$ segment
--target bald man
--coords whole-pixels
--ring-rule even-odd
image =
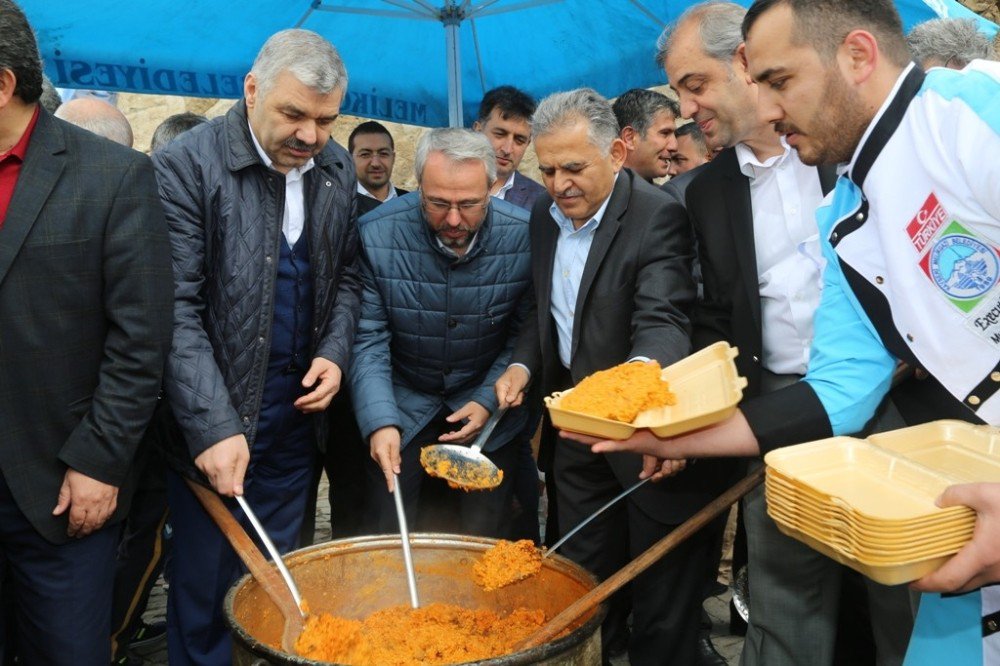
[[[55,116],[79,127],[128,147],[133,147],[133,134],[132,129],[127,119],[121,111],[111,104],[100,99],[83,97],[73,99],[60,105],[56,112]]]

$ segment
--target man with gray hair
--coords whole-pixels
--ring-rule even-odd
[[[419,462],[421,447],[438,442],[469,444],[498,406],[493,384],[510,362],[514,336],[522,327],[530,298],[531,269],[527,211],[488,194],[496,175],[495,152],[483,134],[464,129],[436,129],[423,135],[414,159],[419,191],[388,201],[364,216],[358,225],[362,248],[362,306],[350,376],[351,394],[360,431],[370,445],[368,510],[380,533],[398,530],[392,495],[397,477],[410,522],[416,520],[421,486],[430,482]],[[512,474],[518,462],[518,447],[508,445],[524,426],[526,415],[521,408],[507,413],[484,445],[484,452],[505,474],[500,487],[490,492],[450,492],[458,500],[462,533],[497,537],[502,534],[511,500]],[[428,516],[431,529],[440,529],[439,516]]]
[[[693,342],[696,349],[724,340],[740,349],[736,367],[748,381],[745,397],[771,392],[800,378],[807,370],[813,336],[813,317],[821,298],[823,260],[814,213],[836,178],[834,167],[809,167],[757,112],[758,87],[748,82],[741,27],[747,9],[731,2],[706,2],[692,6],[660,36],[657,57],[679,98],[682,115],[696,122],[711,147],[724,149],[686,186],[686,204],[697,238],[704,279],[704,297],[695,308]],[[833,657],[842,580],[851,580],[856,575],[779,532],[767,514],[763,488],[757,488],[743,499],[742,514],[746,527],[750,597],[754,601],[741,663],[775,665],[828,664]],[[901,660],[912,619],[906,589],[878,587],[871,596],[880,664]]]
[[[111,104],[99,99],[87,97],[78,97],[60,105],[54,114],[56,117],[103,137],[130,148],[133,147],[133,133],[130,123],[121,111]]]
[[[164,387],[186,449],[176,454],[224,496],[244,495],[281,553],[296,547],[315,463],[317,442],[324,441],[326,424],[323,413],[340,386],[349,364],[359,305],[354,165],[347,151],[329,139],[347,84],[346,70],[335,48],[318,34],[303,30],[283,30],[266,41],[245,80],[245,97],[226,114],[194,132],[185,133],[153,155],[172,239],[175,282],[174,336]],[[222,599],[228,587],[241,574],[241,564],[177,472],[171,472],[167,483],[174,538],[173,565],[167,615],[170,664],[230,664],[232,659],[229,636],[222,619]]]
[[[495,386],[501,404],[520,404],[529,379],[540,383],[543,395],[572,387],[586,376],[624,362],[656,360],[664,366],[686,357],[690,351],[688,311],[696,295],[691,273],[692,237],[684,209],[655,187],[624,167],[627,150],[610,103],[592,89],[581,89],[552,95],[540,103],[532,119],[539,166],[547,193],[533,208],[531,224],[535,310],[518,341],[511,365]],[[705,568],[714,540],[698,533],[638,577],[627,593],[613,597],[601,640],[606,664],[613,648],[627,642],[630,661],[635,666],[696,663],[697,634]],[[606,512],[563,546],[563,554],[605,579],[684,521],[719,493],[721,464],[702,461],[660,484],[646,484]],[[598,456],[574,443],[559,439],[547,420],[538,462],[546,474],[550,500],[556,499],[559,526],[566,530],[638,480],[642,462],[638,456]],[[631,641],[626,636],[625,621],[630,606],[633,614]]]
[[[612,107],[620,128],[620,136],[628,149],[624,166],[649,182],[668,175],[671,155],[679,147],[675,136],[676,122],[679,112],[677,104],[665,95],[651,90],[636,88],[627,91],[617,98]]]
[[[913,59],[924,69],[935,67],[944,67],[961,70],[974,59],[996,60],[993,44],[989,37],[978,29],[975,19],[945,18],[938,18],[921,23],[915,26],[906,37]]]

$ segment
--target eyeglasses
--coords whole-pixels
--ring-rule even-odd
[[[457,210],[462,217],[470,217],[482,210],[488,205],[488,196],[485,200],[473,201],[450,202],[443,200],[424,197],[421,193],[421,200],[426,212],[438,215],[447,215],[453,208]]]

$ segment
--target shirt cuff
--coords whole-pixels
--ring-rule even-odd
[[[627,361],[628,363],[639,362],[647,363],[651,361],[650,357],[642,356],[634,356]]]
[[[531,372],[529,368],[525,365],[521,363],[515,362],[509,365],[508,368],[515,367],[519,367],[523,369],[527,373],[529,382],[530,382],[531,378]]]

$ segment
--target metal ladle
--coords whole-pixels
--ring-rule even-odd
[[[421,452],[421,463],[429,474],[445,479],[451,484],[470,490],[483,489],[491,489],[499,486],[502,480],[502,473],[492,461],[480,451],[507,410],[505,405],[494,411],[470,447],[458,445],[437,444],[424,447]]]
[[[403,553],[411,604],[412,608],[416,609],[419,608],[419,601],[416,586],[415,572],[413,564],[406,518],[399,482],[398,474],[393,474],[393,480],[394,484],[392,494],[393,494],[400,530]]]
[[[637,482],[606,503],[589,516],[582,521],[542,554],[543,559],[547,558],[557,550],[562,545],[607,509],[649,481],[651,477],[646,478]]]
[[[288,570],[254,514],[241,496],[237,496],[237,500],[271,555],[278,570],[271,566],[239,522],[225,505],[219,495],[207,487],[190,479],[186,479],[187,484],[250,572],[276,606],[284,619],[284,624],[281,642],[282,649],[289,654],[296,654],[294,646],[304,627],[305,614],[302,607],[300,594]]]

